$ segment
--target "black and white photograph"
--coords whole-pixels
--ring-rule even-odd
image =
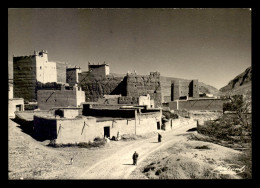
[[[252,21],[252,8],[8,8],[8,180],[191,180],[252,179]]]

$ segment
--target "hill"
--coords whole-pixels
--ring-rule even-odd
[[[228,94],[229,93],[233,95],[236,94],[243,94],[249,91],[251,92],[252,73],[252,69],[250,65],[245,71],[238,75],[233,79],[225,86],[220,89],[222,95]]]

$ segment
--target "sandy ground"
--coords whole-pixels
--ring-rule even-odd
[[[136,179],[159,178],[156,176],[142,173],[144,167],[153,161],[160,161],[162,165],[167,158],[169,165],[174,165],[179,164],[175,161],[190,162],[195,162],[204,167],[213,169],[224,164],[226,159],[230,159],[241,152],[235,150],[207,142],[195,141],[189,139],[189,135],[194,133],[186,131],[192,128],[196,127],[196,122],[192,119],[188,119],[182,118],[179,125],[173,126],[172,130],[166,131],[160,131],[162,135],[162,143],[157,143],[157,133],[151,134],[145,139],[139,139],[131,141],[112,141],[108,143],[103,147],[90,149],[74,147],[57,148],[47,147],[48,142],[40,142],[36,141],[28,135],[22,132],[18,125],[9,119],[9,131],[8,135],[9,145],[8,155],[9,159],[8,164],[8,168],[9,179]],[[139,154],[138,165],[136,166],[132,165],[132,156],[135,150]],[[206,145],[211,149],[203,150],[193,149],[197,146],[202,146]],[[186,175],[172,177],[181,179],[192,178]],[[69,163],[72,156],[74,160],[72,164]],[[235,175],[230,178],[240,178]]]

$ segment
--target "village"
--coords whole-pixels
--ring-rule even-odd
[[[79,67],[59,62],[48,61],[48,54],[46,49],[28,56],[13,56],[13,80],[9,80],[9,94],[8,109],[10,121],[17,123],[24,134],[28,135],[35,143],[45,147],[52,147],[58,151],[67,146],[73,146],[72,151],[79,147],[75,153],[85,153],[78,149],[92,146],[100,142],[108,145],[109,150],[103,149],[92,151],[93,153],[118,151],[122,156],[116,160],[121,161],[131,159],[131,153],[139,148],[139,163],[149,157],[148,153],[153,153],[178,142],[178,148],[183,144],[185,138],[189,140],[185,132],[203,132],[210,122],[217,120],[224,112],[224,105],[228,100],[211,94],[199,93],[198,80],[172,80],[168,85],[170,96],[165,96],[165,89],[161,84],[159,72],[150,72],[150,75],[139,75],[135,72],[128,72],[123,76],[115,76],[110,73],[109,64],[94,64],[88,63],[88,71],[84,71]],[[96,157],[93,163],[89,163],[85,171],[81,168],[76,170],[82,171],[80,176],[59,176],[51,177],[34,172],[33,175],[26,175],[30,179],[41,178],[110,179],[141,178],[134,175],[136,171],[133,167],[126,169],[127,166],[114,165],[105,161],[114,160],[112,153],[108,159]],[[72,165],[76,154],[66,154],[68,163]],[[163,139],[162,146],[148,145],[149,143],[160,143]],[[238,155],[237,151],[228,151],[231,154]],[[108,172],[102,168],[109,164]],[[147,140],[155,140],[158,135],[158,141],[151,142]],[[116,173],[111,173],[111,169],[116,169]],[[239,178],[232,175],[227,178]],[[219,178],[217,175],[209,178]],[[120,148],[128,148],[129,150],[124,149],[118,150]],[[188,178],[184,176],[179,179]]]
[[[171,84],[171,92],[170,101],[166,102],[162,99],[162,92],[159,72],[151,72],[150,75],[140,75],[128,72],[125,77],[113,77],[110,73],[108,64],[89,64],[89,71],[83,71],[78,67],[68,67],[67,65],[48,61],[48,54],[46,49],[29,56],[25,56],[13,57],[14,67],[13,86],[10,85],[9,92],[9,117],[14,118],[19,122],[24,122],[27,126],[27,130],[32,133],[33,137],[39,140],[53,140],[57,143],[62,144],[93,141],[95,137],[105,137],[109,138],[116,137],[120,134],[133,134],[138,135],[159,130],[168,130],[174,123],[174,119],[167,119],[163,114],[163,110],[173,111],[178,114],[196,111],[222,112],[225,100],[210,96],[200,96],[198,88],[198,80],[184,81],[173,81]]]

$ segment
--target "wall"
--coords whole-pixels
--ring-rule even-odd
[[[33,56],[27,56],[13,57],[13,92],[14,98],[22,98],[25,100],[31,101],[36,100],[37,96],[36,95],[36,60],[35,55],[31,55]]]
[[[13,99],[9,99],[8,102],[8,117],[11,118],[15,118],[15,113],[14,113],[16,110],[16,105],[21,105],[21,110],[19,111],[24,111],[24,100],[21,98],[11,98]]]
[[[98,101],[97,102],[101,104],[110,104],[114,105],[118,104],[118,98],[106,98],[108,99],[104,98],[98,98]]]
[[[88,68],[91,73],[92,74],[96,76],[104,76],[109,75],[109,65],[105,64],[97,65],[90,65],[89,63]]]
[[[57,119],[48,117],[34,116],[34,132],[37,139],[44,140],[56,139],[56,144],[65,144],[72,143],[93,141],[94,138],[99,137],[104,138],[104,127],[110,127],[110,139],[112,136],[116,136],[119,131],[120,135],[127,134],[143,134],[149,132],[157,131],[157,122],[155,117],[149,116],[140,116],[140,121],[133,119],[122,120],[116,119],[108,121],[97,121],[97,119],[92,117],[85,117],[85,116],[72,119],[60,118]]]
[[[157,107],[161,105],[161,100],[162,102],[161,95],[160,76],[161,75],[157,72],[153,73],[150,73],[150,75],[140,76],[142,75],[132,74],[127,74],[127,89],[126,87],[127,96],[139,97],[140,96],[148,94],[150,95],[150,99],[153,99],[155,102],[155,107]]]
[[[46,110],[50,109],[54,107],[66,107],[70,106],[77,107],[81,102],[85,102],[84,98],[85,96],[84,91],[78,91],[77,89],[73,88],[73,90],[64,90],[66,89],[58,90],[38,90],[37,94],[38,100],[37,99],[38,104],[38,108],[42,110]]]
[[[78,108],[81,104],[81,103],[85,102],[85,92],[80,89],[82,88],[78,87],[75,87],[74,85],[73,90],[76,90],[76,105]]]
[[[77,109],[63,109],[65,119],[66,118],[74,118],[79,115],[79,110]]]
[[[48,118],[35,115],[34,114],[34,119],[33,136],[38,140],[52,140],[57,138],[57,123],[55,118]]]
[[[151,104],[150,103],[150,98],[149,94],[146,96],[140,96],[139,99],[139,105],[147,105],[149,108]]]
[[[94,116],[109,117],[113,117],[130,118],[134,118],[135,116],[135,114],[133,109],[97,109],[89,108],[85,105],[83,103],[83,115],[88,116]]]
[[[131,96],[121,96],[123,97],[119,97],[118,102],[118,104],[136,104],[136,106],[139,102],[139,97]]]
[[[86,102],[87,101],[97,102],[98,98],[103,98],[104,95],[119,95],[126,96],[126,83],[124,77],[115,77],[111,75],[104,77],[93,76],[87,72],[81,72],[83,73],[79,73],[79,82],[78,86],[80,86],[85,93]]]
[[[66,83],[66,67],[69,65],[63,62],[56,62],[57,79],[57,83],[58,82]]]
[[[172,101],[180,99],[180,97],[184,97],[184,96],[197,98],[198,97],[199,97],[198,80],[174,80],[172,81],[171,92],[171,99]]]
[[[73,85],[78,84],[79,80],[78,79],[78,74],[82,72],[81,71],[79,67],[78,69],[77,67],[75,68],[67,68],[66,71],[66,83],[69,83],[70,86],[75,86]]]
[[[57,82],[57,77],[56,62],[49,62],[48,60],[48,56],[47,51],[42,51],[38,53],[35,53],[36,63],[36,77],[37,81],[44,83],[51,82]]]
[[[196,100],[182,100],[184,101],[179,100],[178,103],[178,109],[181,110],[212,110],[223,111],[223,103],[226,101],[219,99],[200,99]],[[171,110],[176,110],[177,108],[177,101],[172,101],[168,103]]]
[[[8,98],[11,99],[13,98],[13,83],[10,83],[10,81],[8,81]]]

